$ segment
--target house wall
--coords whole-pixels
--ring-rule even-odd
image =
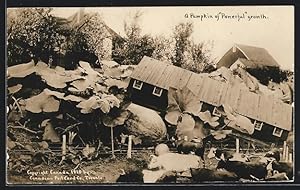
[[[233,48],[231,48],[231,49],[227,51],[225,55],[221,58],[217,64],[217,68],[219,68],[223,66],[228,68],[239,58],[246,58],[242,52],[237,48],[236,47],[236,52],[233,52]]]
[[[153,85],[147,83],[143,83],[142,89],[140,90],[133,88],[133,85],[134,79],[131,79],[128,87],[128,91],[130,95],[132,102],[158,111],[164,111],[167,109],[168,103],[168,91],[164,89],[163,90],[162,95],[159,97],[152,94],[154,87]],[[282,142],[286,140],[287,140],[288,134],[289,132],[284,130],[282,133],[281,137],[274,136],[273,133],[274,127],[265,123],[264,124],[261,130],[262,131],[255,130],[253,134],[251,136],[256,139],[266,141],[278,143]],[[212,113],[214,108],[215,107],[211,105],[206,103],[203,103],[201,110],[203,112],[207,110],[209,110],[211,114]],[[221,117],[218,121],[222,127],[224,124],[224,118]]]
[[[133,85],[134,79],[131,79],[128,88],[128,92],[130,93],[130,97],[133,103],[135,103],[146,107],[151,108],[157,111],[165,111],[168,105],[168,91],[164,89],[163,90],[162,95],[159,97],[153,94],[152,94],[154,87],[154,86],[147,83],[143,83],[142,89],[140,90],[133,88]]]
[[[280,142],[287,140],[288,135],[288,131],[283,130],[281,137],[274,136],[273,133],[274,127],[270,125],[264,123],[262,127],[261,131],[259,131],[255,129],[254,133],[252,135],[253,137],[258,139],[261,140],[272,142],[277,142],[282,141]]]
[[[245,65],[240,61],[239,60],[235,61],[230,67],[229,66],[230,70],[234,70],[240,67],[245,67]]]
[[[272,142],[282,142],[286,140],[287,140],[288,134],[290,132],[283,130],[281,137],[274,136],[273,134],[274,126],[264,123],[262,127],[261,131],[259,131],[255,129],[254,134],[253,132],[252,137],[257,139],[260,140]],[[211,105],[206,103],[203,103],[201,110],[203,112],[207,110],[208,110],[212,113],[214,108],[215,107]],[[224,118],[220,117],[218,121],[220,124],[220,126],[222,126],[226,123],[224,123]],[[252,123],[254,123],[254,120],[251,119]]]

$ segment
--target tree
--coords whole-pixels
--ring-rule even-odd
[[[97,59],[106,59],[111,56],[110,52],[112,48],[111,39],[111,37],[102,18],[100,14],[96,13],[90,14],[84,14],[82,11],[76,14],[82,14],[82,15],[78,21],[76,16],[72,18],[74,19],[69,21],[71,34],[68,36],[63,48],[64,52],[62,56],[65,57],[59,62],[66,62],[61,65],[69,66],[70,70],[71,69],[77,66],[79,61],[81,60],[89,62],[93,66],[97,66]]]
[[[108,51],[110,51],[112,47],[111,46],[106,40],[110,40],[111,35],[110,34],[107,30],[106,28],[106,24],[104,23],[102,18],[100,14],[96,13],[94,14],[85,14],[83,20],[77,24],[74,28],[75,29],[77,33],[81,34],[83,38],[75,39],[78,40],[84,40],[88,49],[87,49],[90,53],[94,53],[95,55],[101,59],[103,58],[107,58]]]
[[[141,32],[141,28],[139,24],[139,21],[142,15],[142,12],[137,11],[139,12],[136,12],[131,22],[129,23],[125,21],[124,24],[124,30],[126,35],[125,39],[126,41],[123,46],[116,47],[113,51],[113,59],[119,63],[124,65],[128,65],[132,64],[135,65],[139,63],[141,59],[145,56],[151,56],[154,50],[154,39],[149,35],[142,35]]]
[[[204,42],[197,43],[191,42],[190,46],[188,48],[188,53],[186,54],[187,58],[188,56],[187,61],[184,62],[182,66],[184,68],[192,71],[198,73],[213,72],[211,71],[215,70],[215,60],[213,59],[212,58],[210,53],[212,48],[213,48],[213,42],[204,43]]]
[[[173,57],[171,59],[173,64],[180,67],[190,70],[197,73],[206,72],[210,72],[215,70],[215,65],[214,61],[211,56],[210,52],[213,47],[213,42],[205,43],[206,42],[195,43],[191,38],[193,31],[193,23],[180,23],[176,25],[173,31],[173,37],[175,42],[174,53]]]
[[[51,14],[52,8],[25,8],[23,9],[9,10],[7,30],[8,48],[8,65],[12,65],[21,63],[28,62],[32,59],[36,61],[41,60],[48,64],[59,65],[69,69],[74,69],[78,64],[79,60],[89,61],[92,64],[98,60],[103,58],[106,59],[112,48],[111,37],[100,14],[83,14],[79,21],[76,16],[72,19],[67,19],[56,17]]]
[[[7,34],[8,56],[8,65],[12,65],[16,64],[30,61],[32,59],[38,60],[42,60],[45,62],[51,62],[51,57],[57,55],[57,51],[64,42],[66,40],[65,35],[70,31],[66,28],[62,27],[63,23],[58,19],[50,14],[52,10],[51,8],[25,8],[24,9],[10,10],[12,11],[8,16]]]
[[[170,38],[167,38],[163,36],[156,36],[158,37],[154,37],[154,50],[151,56],[153,58],[161,61],[172,62],[171,58],[173,57],[173,51],[172,47],[174,44],[174,40]]]
[[[183,65],[185,57],[185,55],[184,55],[187,50],[189,45],[190,45],[190,41],[189,39],[193,31],[193,24],[191,23],[178,23],[180,24],[176,25],[173,31],[173,37],[175,40],[175,48],[174,50],[175,54],[172,58],[172,61],[175,66],[179,66],[180,67]]]

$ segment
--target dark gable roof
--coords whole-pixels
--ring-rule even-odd
[[[242,88],[239,86],[232,86],[231,84],[212,79],[206,74],[197,74],[168,63],[162,62],[149,57],[145,56],[140,62],[132,73],[131,78],[168,90],[170,86],[180,90],[185,86],[189,88],[199,99],[199,100],[215,106],[220,106],[224,104],[230,105],[236,112],[247,117],[258,120],[283,129],[290,131],[292,130],[292,107],[288,104],[284,103],[278,99],[269,96],[265,96],[251,92],[247,89]]]
[[[263,48],[245,45],[239,44],[235,44],[233,47],[228,50],[218,62],[217,64],[217,68],[219,68],[223,66],[228,67],[228,68],[238,60],[244,64],[246,68],[254,68],[275,67],[280,67],[280,66],[275,59],[271,56],[267,50]],[[235,47],[236,49],[236,53],[232,52]]]
[[[247,67],[248,62],[250,62],[249,65],[251,65],[252,68],[254,65],[258,67],[261,66],[279,67],[279,65],[275,59],[271,56],[267,50],[263,48],[245,45],[240,44],[236,44],[236,47],[245,55],[247,62],[245,62],[245,63]]]

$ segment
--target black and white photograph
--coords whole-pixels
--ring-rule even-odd
[[[6,185],[58,185],[137,184],[225,184],[290,183],[295,181],[294,76],[294,6],[189,6],[115,7],[22,7],[6,8]]]

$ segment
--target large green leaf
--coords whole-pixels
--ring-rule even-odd
[[[122,111],[116,116],[107,115],[103,116],[103,124],[108,127],[114,127],[118,126],[123,125],[128,118],[129,118],[130,112],[127,110],[123,110],[125,111]]]
[[[202,112],[201,111],[198,115],[198,116],[204,123],[208,123],[211,127],[217,127],[219,124],[220,123],[216,121],[220,118],[218,117],[213,117],[210,112],[211,111],[206,110],[208,111]]]
[[[180,118],[180,122],[179,120],[176,131],[177,136],[183,137],[185,136],[189,136],[193,135],[193,130],[195,126],[195,121],[191,115],[187,114],[182,114]]]
[[[177,126],[177,130],[193,130],[195,125],[195,121],[191,115],[187,114],[182,114],[181,117],[181,121],[179,121]]]
[[[107,86],[96,83],[95,86],[94,92],[98,95],[104,93],[108,93],[108,89]]]
[[[239,131],[250,135],[254,133],[254,125],[249,118],[246,117],[235,112],[234,111],[231,107],[227,105],[223,105],[224,109],[225,112],[227,117],[224,121],[224,123],[230,127],[231,127]]]
[[[120,104],[120,100],[115,96],[113,95],[109,95],[103,94],[101,98],[106,101],[108,101],[109,104],[111,108],[115,107],[119,108]]]
[[[116,86],[120,89],[123,89],[127,88],[128,84],[128,83],[127,81],[115,79],[110,78],[106,80],[105,79],[105,84],[109,87]]]
[[[64,93],[60,93],[55,91],[52,91],[48,89],[44,89],[43,92],[26,100],[26,104],[25,109],[33,113],[50,112],[56,112],[59,110],[60,102],[60,101],[56,99],[62,99],[64,95]]]
[[[66,71],[62,68],[58,67],[59,68],[52,69],[45,64],[46,63],[39,62],[36,67],[37,72],[37,75],[41,76],[42,80],[43,80],[50,86],[56,88],[62,88],[66,87],[68,82],[71,82],[75,80],[81,79],[83,78],[78,71]]]
[[[202,139],[203,139],[210,135],[211,134],[211,130],[210,129],[205,127],[204,124],[204,122],[198,119],[196,119],[195,122],[195,126],[193,130],[193,138]]]
[[[131,70],[126,70],[126,72],[125,70],[121,76],[120,76],[122,79],[130,77],[133,71]]]
[[[204,126],[204,122],[199,119],[196,119],[195,122],[195,126],[192,128],[188,128],[180,130],[176,130],[176,133],[178,137],[184,138],[184,136],[187,136],[188,140],[197,139],[203,139],[210,135],[211,134],[211,130],[205,127]]]
[[[122,68],[116,67],[112,67],[114,68],[108,68],[104,71],[104,75],[109,76],[112,78],[119,79],[122,77],[120,76],[124,74],[123,73],[121,69]]]
[[[237,73],[238,76],[242,79],[244,84],[248,87],[250,91],[255,92],[259,90],[259,83],[257,79],[249,74],[246,70],[239,67],[233,71],[236,73]]]
[[[239,127],[243,130],[247,132],[247,133],[251,135],[252,134],[254,133],[254,125],[249,118],[246,117],[238,114],[237,113],[236,118],[234,121],[235,125]]]
[[[168,99],[172,100],[169,105],[170,105],[170,107],[174,106],[176,103],[181,111],[181,112],[185,112],[190,113],[194,115],[196,115],[200,112],[202,104],[195,94],[190,90],[186,87],[184,87],[181,89],[176,89],[171,87],[169,90],[168,95]]]
[[[50,119],[47,119],[42,122],[41,126],[44,127],[43,140],[48,141],[46,140],[53,142],[53,143],[58,142],[60,142],[60,139],[51,122]]]
[[[25,64],[21,64],[14,66],[8,68],[8,78],[15,77],[19,78],[23,78],[33,73],[37,75],[41,76],[42,80],[50,86],[56,88],[63,88],[67,86],[67,82],[70,82],[75,80],[82,79],[81,72],[79,69],[72,71],[67,71],[63,69],[65,68],[58,67],[54,69],[52,69],[45,63],[40,61],[35,65],[33,61]]]
[[[93,96],[88,99],[89,100],[84,100],[79,103],[76,107],[81,108],[81,113],[88,114],[86,113],[90,113],[94,110],[99,108],[100,107],[99,103],[100,105],[101,98],[98,96]],[[109,107],[108,101],[107,104]]]
[[[99,109],[104,113],[109,113],[111,106],[109,105],[111,105],[108,100],[102,99],[98,102],[97,106],[93,107],[93,109],[101,108]]]
[[[212,129],[211,133],[213,137],[217,140],[221,140],[227,137],[227,135],[232,133],[232,130],[221,130],[213,131]]]
[[[69,96],[65,96],[63,99],[66,101],[79,102],[86,100],[85,99],[79,96],[71,95],[67,95]]]
[[[171,124],[176,125],[178,120],[179,114],[180,113],[189,113],[193,115],[197,115],[200,112],[202,104],[198,99],[194,93],[186,87],[180,90],[170,87],[168,93],[168,104],[167,113],[165,117],[166,121],[170,123]]]
[[[88,88],[94,85],[94,81],[89,80],[89,78],[83,77],[85,78],[81,78],[74,81],[70,84],[71,86],[70,88],[69,86],[69,91],[74,92],[82,92],[86,90]]]
[[[97,76],[101,76],[100,73],[99,73],[93,69],[89,63],[88,62],[80,61],[79,62],[80,67],[84,70],[85,74],[96,77]]]
[[[17,84],[17,85],[9,87],[8,88],[8,92],[9,94],[13,94],[16,93],[22,89],[22,84]]]
[[[138,65],[121,65],[119,66],[120,68],[123,72],[128,71],[133,71],[136,67]]]
[[[101,60],[101,62],[103,69],[107,69],[117,67],[121,66],[116,62],[114,61],[105,60]]]
[[[168,92],[168,103],[167,114],[165,116],[165,120],[169,123],[173,125],[177,125],[178,124],[179,116],[181,115],[182,111],[179,106],[178,101],[177,103],[177,98],[176,89],[172,88],[170,88]]]
[[[7,75],[8,79],[13,78],[23,78],[35,72],[35,64],[33,60],[32,61],[28,63],[20,64],[8,67],[7,70]]]
[[[224,110],[227,118],[230,120],[235,120],[234,111],[229,105],[223,105]]]
[[[81,108],[81,113],[88,114],[86,113],[90,113],[94,110],[99,109],[104,113],[108,113],[109,112],[111,108],[120,106],[120,101],[115,96],[111,95],[106,95],[104,94],[100,97],[95,95],[86,100],[81,101],[76,107]]]
[[[179,117],[181,116],[181,112],[176,110],[172,111],[167,112],[166,116],[165,114],[165,119],[169,124],[173,125],[177,125],[178,123]]]
[[[69,90],[75,92],[81,92],[85,91],[89,88],[94,90],[97,88],[96,85],[98,83],[102,83],[103,81],[102,77],[103,77],[100,73],[91,68],[90,64],[87,62],[80,61],[79,64],[81,66],[77,68],[81,70],[83,76],[82,76],[79,78],[78,78],[71,83],[70,82],[71,87],[69,87]]]

